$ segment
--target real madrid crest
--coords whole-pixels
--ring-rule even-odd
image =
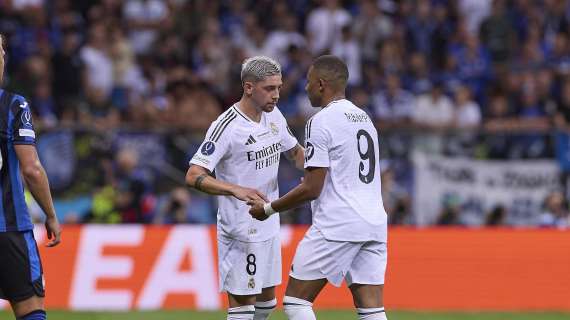
[[[255,282],[254,278],[250,278],[248,282],[248,286],[250,289],[254,289],[255,287]]]
[[[273,135],[278,135],[279,131],[279,129],[277,125],[275,123],[271,122],[270,125],[270,129]]]

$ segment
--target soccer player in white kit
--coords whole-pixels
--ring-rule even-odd
[[[298,246],[291,269],[289,282],[283,302],[285,312],[289,319],[298,320],[316,319],[311,305],[327,281],[338,287],[345,279],[351,291],[359,319],[387,319],[383,307],[383,288],[387,257],[387,217],[381,197],[378,134],[369,116],[363,111],[345,98],[345,89],[348,78],[348,68],[342,60],[334,56],[326,55],[315,59],[308,72],[306,89],[312,106],[323,108],[306,123],[305,174],[302,183],[281,198],[267,203],[257,199],[247,201],[251,205],[250,214],[260,220],[271,219],[274,213],[291,209],[307,201],[311,201],[313,223]]]
[[[219,284],[221,290],[228,292],[229,306],[227,319],[267,319],[276,306],[275,286],[281,283],[281,249],[279,235],[279,218],[275,216],[262,222],[254,219],[249,215],[246,201],[258,199],[277,199],[279,195],[277,178],[280,155],[282,151],[302,171],[304,160],[304,150],[290,131],[284,117],[276,106],[282,84],[280,65],[271,58],[258,56],[246,60],[242,66],[241,76],[243,91],[241,100],[229,108],[212,123],[201,146],[191,160],[186,179],[188,185],[207,193],[219,196],[217,220]],[[215,179],[211,174],[215,169]]]

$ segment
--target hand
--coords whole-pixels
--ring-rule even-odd
[[[50,239],[50,241],[45,245],[48,247],[53,247],[57,245],[61,242],[61,229],[58,220],[56,216],[51,216],[53,217],[47,217],[46,220],[45,225],[48,239]]]
[[[262,221],[266,220],[269,216],[266,215],[265,212],[264,208],[265,202],[260,200],[251,200],[246,203],[251,207],[249,211],[250,215],[254,218],[258,220]]]
[[[269,201],[264,194],[257,190],[249,188],[241,187],[236,187],[236,189],[232,191],[233,196],[240,200],[244,201],[257,200],[268,202]]]

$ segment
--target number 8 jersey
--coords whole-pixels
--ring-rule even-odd
[[[317,167],[328,168],[323,188],[319,197],[311,203],[313,215],[313,224],[328,240],[341,241],[374,241],[387,242],[387,215],[383,206],[381,195],[378,134],[369,116],[362,110],[346,99],[331,102],[307,122],[305,129],[305,168]]]

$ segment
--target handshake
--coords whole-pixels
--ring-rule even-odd
[[[269,200],[264,194],[257,190],[249,188],[241,187],[237,187],[232,192],[233,196],[241,200],[246,202],[250,207],[249,214],[254,218],[258,220],[263,221],[267,219],[272,214],[276,213],[271,206]]]
[[[270,202],[266,202],[262,200],[250,200],[246,202],[250,207],[249,214],[254,218],[258,220],[263,221],[267,219],[271,214],[276,213],[271,207]],[[268,210],[264,209],[268,206]]]

